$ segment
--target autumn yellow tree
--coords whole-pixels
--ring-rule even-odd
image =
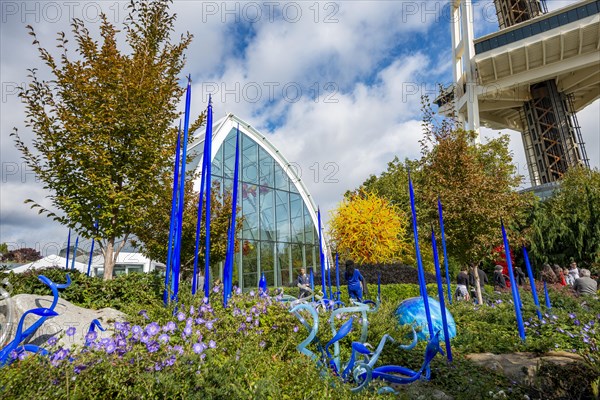
[[[361,192],[345,197],[336,210],[332,211],[332,217],[329,223],[329,233],[334,246],[342,257],[351,258],[360,264],[367,263],[371,264],[398,261],[404,253],[410,252],[408,245],[403,239],[409,226],[407,216],[387,200],[369,192]]]

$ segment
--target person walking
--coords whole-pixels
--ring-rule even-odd
[[[463,266],[457,277],[457,288],[455,294],[455,298],[458,300],[465,300],[469,301],[470,297],[468,289],[469,281],[469,277],[467,273],[467,267]]]
[[[503,272],[503,267],[500,265],[496,265],[494,271],[493,282],[494,286],[494,290],[497,290],[506,289],[506,281]]]
[[[310,279],[308,275],[305,268],[301,268],[300,270],[300,274],[298,275],[297,284],[300,290],[299,299],[305,299],[310,297],[311,295],[310,284]]]
[[[353,260],[347,260],[345,263],[346,270],[344,276],[347,282],[348,292],[350,298],[362,302],[363,289],[363,285],[365,285],[365,281],[359,270],[356,267],[355,269]]]

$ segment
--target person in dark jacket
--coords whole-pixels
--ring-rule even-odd
[[[458,300],[469,300],[470,298],[468,289],[469,281],[469,277],[467,273],[467,267],[463,266],[457,277],[457,288],[455,294],[455,298]]]
[[[300,270],[300,274],[298,275],[297,286],[299,287],[300,291],[299,297],[300,299],[307,298],[311,296],[310,281],[309,275],[306,272],[305,268],[301,268]]]
[[[502,289],[506,289],[506,281],[504,276],[502,272],[503,268],[501,265],[496,265],[494,271],[494,275],[493,279],[494,289],[497,290]]]
[[[345,264],[346,268],[344,276],[347,282],[349,298],[355,299],[362,303],[363,288],[364,283],[365,284],[363,276],[360,274],[359,270],[354,267],[354,262],[351,260],[347,260]]]
[[[515,275],[515,279],[518,286],[521,286],[525,284],[526,280],[526,276],[525,274],[520,267],[516,266],[515,265],[514,271]]]
[[[477,269],[479,280],[479,284],[481,292],[482,293],[484,293],[484,285],[489,283],[486,273],[479,267],[477,267]],[[475,287],[475,278],[473,269],[476,267],[474,265],[469,273],[469,284],[474,287]]]

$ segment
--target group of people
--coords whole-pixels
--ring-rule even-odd
[[[544,264],[542,269],[541,276],[542,281],[552,284],[560,284],[564,286],[571,286],[577,295],[582,296],[590,295],[594,296],[597,295],[598,285],[597,281],[592,278],[589,270],[585,269],[578,269],[575,261],[572,261],[569,269],[563,269],[556,264],[552,267],[548,264]],[[472,295],[469,290],[470,287],[473,292],[475,287],[474,270],[477,268],[481,293],[483,293],[483,286],[488,283],[488,278],[484,271],[479,267],[473,265],[469,273],[466,265],[462,268],[457,277],[457,289],[454,296],[459,300],[469,300]],[[508,278],[506,268],[500,265],[496,265],[494,269],[494,273],[492,281],[495,290],[501,290],[508,287]],[[517,285],[521,286],[525,284],[527,279],[525,274],[520,267],[516,266],[514,269],[514,277]]]
[[[562,268],[556,264],[552,266],[546,263],[543,266],[541,274],[541,279],[548,284],[559,284],[563,286],[571,286],[575,292],[577,294],[581,296],[590,295],[596,295],[598,288],[598,282],[591,278],[591,274],[589,270],[583,268],[579,269],[575,261],[571,261],[569,268]]]
[[[572,286],[575,293],[581,296],[590,295],[597,296],[598,282],[591,278],[591,272],[587,269],[578,269],[576,262],[572,261],[569,269],[565,268],[564,270],[557,265],[551,266],[547,263],[543,265],[541,276],[542,281],[552,284],[560,284],[564,286]],[[469,289],[475,290],[476,280],[474,271],[477,270],[480,292],[484,292],[484,285],[490,283],[486,274],[481,268],[481,263],[477,265],[472,265],[470,269],[463,265],[457,277],[457,288],[455,294],[456,300],[469,300],[472,296]],[[358,301],[362,301],[363,293],[366,289],[366,281],[354,264],[353,260],[347,260],[345,264],[346,269],[344,275],[347,284],[349,297]],[[495,265],[492,283],[495,291],[507,288],[508,277],[501,265]],[[306,273],[305,268],[301,268],[297,283],[300,290],[300,298],[307,298],[312,296],[309,277]],[[514,277],[517,285],[522,287],[526,282],[526,276],[520,267],[514,266]]]

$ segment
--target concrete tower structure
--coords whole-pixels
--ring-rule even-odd
[[[547,184],[557,181],[571,167],[578,165],[589,165],[577,120],[576,113],[600,97],[600,0],[583,0],[549,13],[541,0],[494,0],[500,31],[475,39],[473,35],[472,2],[465,0],[451,0],[454,86],[445,90],[436,100],[441,112],[448,115],[454,114],[466,129],[478,130],[481,125],[496,129],[513,129],[521,132],[532,186]]]

